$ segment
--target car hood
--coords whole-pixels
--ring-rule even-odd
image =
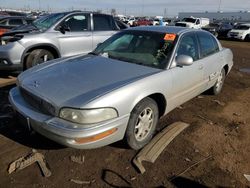
[[[67,106],[79,108],[91,101],[105,94],[132,82],[153,74],[162,71],[159,69],[153,68],[121,61],[98,56],[87,55],[75,58],[71,58],[45,63],[45,65],[38,66],[25,72],[20,75],[18,80],[21,87],[22,87],[35,95],[39,96],[56,106],[59,107]]]

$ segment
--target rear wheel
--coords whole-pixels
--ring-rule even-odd
[[[222,89],[224,83],[226,72],[225,74],[225,69],[223,68],[220,73],[215,84],[211,89],[212,94],[216,95],[220,93]]]
[[[152,138],[157,124],[159,116],[158,107],[156,103],[153,99],[149,98],[145,98],[137,104],[131,113],[131,114],[126,132],[125,138],[129,146],[133,149],[137,150],[141,148],[147,144]]]
[[[49,51],[44,49],[37,49],[35,50],[34,50],[28,55],[26,63],[26,67],[24,68],[28,69],[34,66],[50,60],[54,59],[54,55]]]

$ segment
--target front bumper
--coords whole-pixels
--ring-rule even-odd
[[[228,38],[242,40],[244,40],[244,36],[239,34],[230,34],[229,32],[228,37]]]
[[[90,127],[86,128],[73,128],[74,123],[69,122],[56,117],[49,116],[41,113],[36,110],[31,106],[25,102],[20,93],[17,87],[11,90],[9,95],[9,99],[14,109],[23,116],[27,119],[27,123],[32,129],[46,137],[59,143],[66,146],[74,148],[83,149],[89,149],[101,147],[115,142],[123,139],[129,119],[129,115],[127,115],[111,120],[102,123],[96,124]],[[81,144],[77,143],[74,139],[83,139],[91,137],[102,133],[110,130],[115,128],[117,130],[110,135],[98,140]]]
[[[18,42],[13,42],[6,45],[0,45],[0,70],[20,70],[22,69],[21,58],[22,60],[22,55],[25,50],[25,48]]]

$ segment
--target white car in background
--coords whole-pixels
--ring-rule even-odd
[[[245,24],[241,24],[234,27],[228,34],[228,38],[232,38],[242,40],[250,40],[250,23],[243,23]]]

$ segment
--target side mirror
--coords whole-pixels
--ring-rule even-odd
[[[57,28],[57,30],[61,32],[63,34],[65,34],[66,31],[70,31],[70,28],[67,26],[63,24],[64,25],[59,25]]]
[[[178,66],[189,66],[193,64],[193,58],[191,56],[185,55],[180,55],[176,57],[176,62]]]

